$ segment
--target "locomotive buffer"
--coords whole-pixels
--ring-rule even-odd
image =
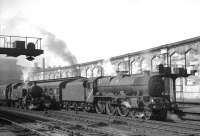
[[[38,56],[44,53],[44,52],[41,48],[41,38],[33,37],[26,37],[16,36],[0,35],[0,54],[6,54],[7,56],[16,57],[20,56],[21,55],[25,55],[27,60],[31,61],[34,60],[34,57]]]

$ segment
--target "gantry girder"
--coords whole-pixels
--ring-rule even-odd
[[[8,56],[15,57],[17,57],[21,55],[25,55],[29,61],[33,60],[34,58],[35,57],[40,55],[44,53],[44,52],[41,48],[41,38],[35,37],[30,37],[14,36],[4,35],[0,35],[0,54],[4,54]]]

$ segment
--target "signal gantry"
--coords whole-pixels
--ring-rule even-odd
[[[17,57],[21,55],[25,55],[27,60],[31,61],[34,60],[34,57],[38,56],[44,53],[44,52],[41,47],[41,42],[42,38],[34,37],[30,37],[14,36],[4,35],[0,35],[0,54],[6,54],[7,56],[16,57]]]

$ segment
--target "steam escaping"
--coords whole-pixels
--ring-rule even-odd
[[[22,36],[31,35],[37,31],[32,27],[30,27],[30,25],[25,18],[19,16],[15,16],[6,20],[3,20],[1,26],[4,26],[1,29],[1,34],[9,35],[13,35],[15,36],[17,35]],[[16,67],[18,67],[21,72],[20,73],[19,79],[24,81],[28,80],[28,73],[32,71],[32,69],[31,67],[33,66],[32,62],[27,61],[25,57],[26,56],[19,56],[18,58],[14,58],[15,61],[16,59],[15,66]],[[24,40],[19,38],[14,37],[16,38],[12,38],[12,42],[16,40]],[[10,41],[6,41],[6,43],[8,42]],[[27,35],[24,35],[25,34]]]
[[[17,15],[7,20],[4,20],[4,24],[3,25],[4,29],[1,29],[1,33],[7,35],[13,35],[26,36],[37,37],[41,37],[43,38],[42,43],[42,49],[44,49],[44,58],[45,56],[47,66],[56,66],[60,65],[62,66],[73,65],[77,63],[77,59],[76,58],[67,47],[66,43],[62,40],[58,39],[54,34],[36,25],[31,24],[26,18]],[[24,81],[28,79],[28,72],[32,72],[32,68],[29,67],[34,67],[33,62],[27,62],[24,57],[20,56],[17,60],[17,65],[19,65],[22,67],[21,70],[23,74],[21,77],[22,77]],[[72,69],[77,73],[78,73],[76,67]],[[36,59],[34,62],[40,61],[40,58]],[[20,39],[14,39],[17,40],[22,40]]]
[[[0,79],[0,84],[2,84],[14,81],[19,81],[21,77],[22,73],[20,69],[21,69],[21,67],[16,65],[17,60],[15,59],[3,58],[5,57],[0,56],[0,76],[1,74]]]
[[[57,61],[52,61],[55,64],[47,64],[53,66],[54,65],[61,65],[66,66],[67,64],[69,65],[73,65],[77,63],[77,59],[76,58],[67,47],[66,43],[62,40],[58,39],[54,34],[36,25],[31,24],[27,19],[19,16],[15,16],[3,22],[5,22],[4,29],[6,30],[3,30],[2,34],[11,35],[19,35],[23,36],[24,34],[27,35],[35,37],[39,36],[40,38],[42,35],[43,39],[43,43],[42,47],[46,49],[45,51],[45,55],[51,59],[55,59]],[[68,63],[63,65],[63,61]],[[49,61],[48,62],[48,58],[47,58],[47,63],[49,62],[51,63],[51,61]]]
[[[60,59],[64,61],[58,64],[61,64],[59,65],[66,66],[68,63],[68,65],[73,66],[73,73],[75,73],[74,77],[79,75],[79,70],[73,65],[77,64],[77,60],[76,58],[71,52],[64,41],[60,39],[59,39],[52,33],[44,29],[37,27],[41,34],[45,36],[44,42],[45,44],[46,51],[49,52],[53,53],[55,57],[51,59],[53,59],[55,60],[55,64],[54,65],[56,64],[57,66],[58,62],[57,60]],[[48,57],[47,59],[47,64],[48,62]]]
[[[116,67],[115,69],[114,64],[113,66],[110,60],[111,59],[105,59],[102,64],[102,66],[104,70],[104,75],[107,76],[112,76],[116,75]]]
[[[28,81],[29,79],[29,75],[31,71],[32,73],[33,68],[31,67],[22,67],[21,70],[23,75],[22,76],[24,82]]]
[[[77,63],[77,59],[76,58],[67,47],[66,43],[62,40],[58,39],[55,35],[50,32],[47,31],[43,29],[39,29],[42,35],[43,34],[45,37],[46,35],[45,40],[45,47],[47,47],[47,49],[57,56],[61,58],[63,61],[68,63],[69,65],[73,65]]]

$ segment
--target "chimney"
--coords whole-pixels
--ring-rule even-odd
[[[42,61],[42,65],[43,77],[43,81],[45,78],[45,58],[43,57]]]

